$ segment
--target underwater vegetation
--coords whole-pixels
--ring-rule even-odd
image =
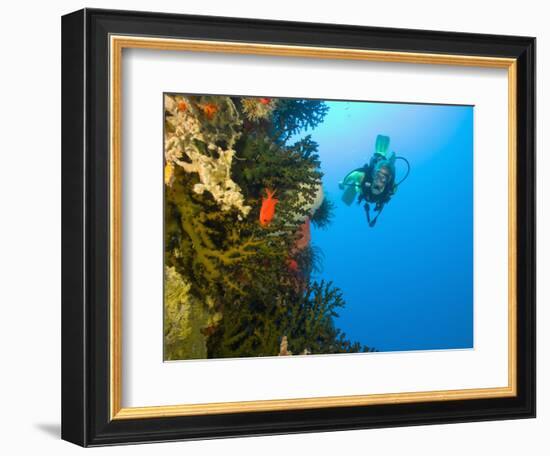
[[[323,101],[248,97],[168,95],[164,96],[165,125],[164,132],[165,233],[164,354],[166,360],[360,352],[372,349],[349,340],[335,325],[337,310],[345,305],[341,291],[331,282],[313,280],[312,272],[322,267],[322,254],[311,242],[311,224],[326,228],[330,223],[333,206],[323,193],[317,143],[308,135],[296,140],[290,139],[320,124],[329,110]]]

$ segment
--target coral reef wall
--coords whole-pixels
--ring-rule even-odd
[[[164,353],[166,360],[279,355],[284,340],[286,354],[333,353],[370,350],[350,342],[335,326],[336,309],[344,305],[341,293],[330,283],[316,283],[310,276],[320,258],[311,244],[310,223],[325,227],[330,221],[330,203],[323,195],[317,145],[309,135],[290,140],[321,123],[329,108],[321,101],[250,97],[173,95],[164,97],[165,119],[165,243]]]

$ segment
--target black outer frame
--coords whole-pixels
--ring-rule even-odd
[[[62,438],[82,446],[323,431],[535,417],[535,38],[489,35],[244,19],[106,10],[84,9],[62,17]],[[465,400],[329,408],[110,421],[109,412],[109,34],[132,35],[328,47],[517,58],[517,147],[517,221],[517,288],[518,292],[517,351],[518,395],[512,398]]]

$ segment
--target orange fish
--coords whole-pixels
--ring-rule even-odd
[[[287,262],[288,268],[293,272],[297,273],[299,268],[298,265],[297,261],[294,259],[291,258],[287,260]]]
[[[179,111],[181,112],[186,110],[187,108],[187,106],[185,102],[184,101],[180,101],[177,106],[178,110]]]
[[[266,189],[267,198],[262,196],[262,202],[259,219],[260,225],[264,227],[268,226],[271,222],[275,214],[275,207],[278,203],[278,199],[274,198],[275,190]]]
[[[215,104],[211,103],[207,103],[207,104],[200,106],[208,120],[212,120],[214,116],[217,112],[218,108]]]
[[[269,104],[271,100],[271,98],[261,98],[259,99],[260,103],[261,103],[265,105]]]

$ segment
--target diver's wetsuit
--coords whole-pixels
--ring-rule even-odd
[[[370,163],[365,165],[363,169],[365,177],[361,184],[361,193],[358,200],[359,202],[365,200],[367,204],[370,203],[376,203],[375,210],[380,211],[383,205],[389,202],[394,193],[395,178],[394,173],[390,173],[388,181],[386,183],[384,190],[378,194],[374,194],[372,191],[372,183],[373,183],[376,166],[380,161],[385,159],[379,155],[375,155],[371,160]]]
[[[409,162],[403,157],[396,157],[395,152],[389,153],[389,136],[378,135],[376,139],[375,152],[369,163],[348,173],[339,185],[340,189],[344,190],[342,197],[342,201],[348,206],[352,204],[357,196],[357,203],[365,202],[364,208],[366,213],[368,224],[372,227],[385,206],[391,199],[396,192],[398,187],[408,176],[410,169]],[[397,183],[395,177],[395,161],[398,159],[403,160],[407,165],[407,171],[404,177]],[[377,213],[372,220],[370,216],[370,204],[375,204],[374,209]]]

